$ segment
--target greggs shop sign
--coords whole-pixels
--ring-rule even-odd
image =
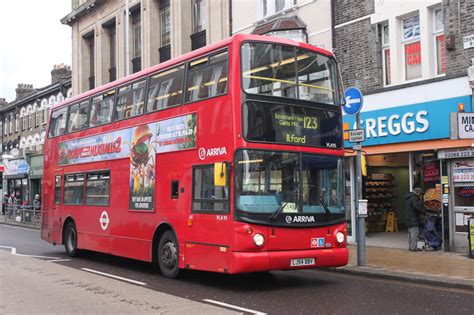
[[[448,138],[450,137],[450,123],[449,118],[451,112],[457,112],[457,103],[471,104],[470,96],[459,97],[396,107],[378,110],[361,112],[361,124],[360,128],[365,129],[366,141],[361,145],[366,146],[429,140]],[[355,129],[355,117],[351,116],[343,116],[343,121],[349,123],[351,129]],[[346,141],[344,147],[352,147],[353,144]]]

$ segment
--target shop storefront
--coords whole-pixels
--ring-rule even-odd
[[[45,156],[41,155],[30,156],[29,184],[30,188],[30,200],[33,200],[36,194],[42,196],[42,189],[43,167],[43,160]]]
[[[17,200],[18,204],[28,204],[29,200],[29,186],[28,181],[29,165],[24,158],[18,159],[4,160],[5,166],[5,172],[3,177],[4,183],[4,190],[10,196],[13,192]]]
[[[453,176],[460,171],[454,168],[455,162],[445,162],[439,151],[463,148],[470,148],[474,140],[470,139],[457,139],[452,137],[450,114],[458,112],[459,104],[464,104],[464,111],[471,112],[471,96],[467,88],[449,88],[460,84],[457,79],[366,96],[363,111],[361,115],[361,128],[365,129],[366,142],[362,143],[363,157],[362,197],[368,200],[368,216],[366,220],[366,231],[371,239],[378,235],[390,243],[390,237],[399,239],[401,248],[406,248],[405,205],[405,196],[413,187],[418,186],[425,190],[424,205],[440,236],[444,241],[442,248],[446,250],[467,248],[467,236],[456,232],[456,217],[459,223],[473,211],[472,198],[459,196],[468,196],[472,190],[469,182],[456,183]],[[347,155],[346,164],[346,194],[351,194],[346,200],[346,207],[351,209],[347,214],[351,232],[355,229],[354,198],[355,174],[355,154],[351,150],[353,144],[346,142]],[[350,129],[354,129],[355,117],[344,116],[344,122],[349,123]],[[458,198],[448,193],[458,191]],[[461,158],[461,163],[465,163],[466,158]],[[449,185],[449,192],[444,188]],[[350,240],[356,241],[353,235]]]

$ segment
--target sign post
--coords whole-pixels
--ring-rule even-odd
[[[346,114],[351,116],[356,115],[356,123],[355,130],[352,131],[352,139],[356,144],[353,148],[357,148],[356,169],[356,174],[357,182],[355,187],[356,197],[355,210],[358,218],[357,221],[357,229],[356,233],[357,237],[357,258],[358,266],[365,266],[365,218],[367,215],[366,203],[361,198],[362,187],[361,148],[360,142],[365,140],[364,130],[360,131],[360,111],[363,105],[363,96],[361,92],[358,88],[352,87],[347,89],[344,93],[345,104],[344,104],[343,109]],[[349,136],[351,140],[351,134]]]

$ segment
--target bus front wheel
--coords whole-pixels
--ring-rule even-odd
[[[77,231],[74,223],[73,222],[69,222],[66,226],[64,234],[64,244],[67,256],[73,257],[77,255]]]
[[[177,240],[175,234],[171,231],[166,231],[162,236],[159,243],[158,250],[158,262],[160,270],[163,275],[168,278],[175,278],[179,275],[180,270],[178,266],[178,262],[179,257],[178,246]]]

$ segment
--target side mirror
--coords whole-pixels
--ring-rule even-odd
[[[227,167],[225,162],[216,162],[218,163],[214,163],[214,184],[215,186],[219,186],[221,187],[226,186],[227,180]]]

